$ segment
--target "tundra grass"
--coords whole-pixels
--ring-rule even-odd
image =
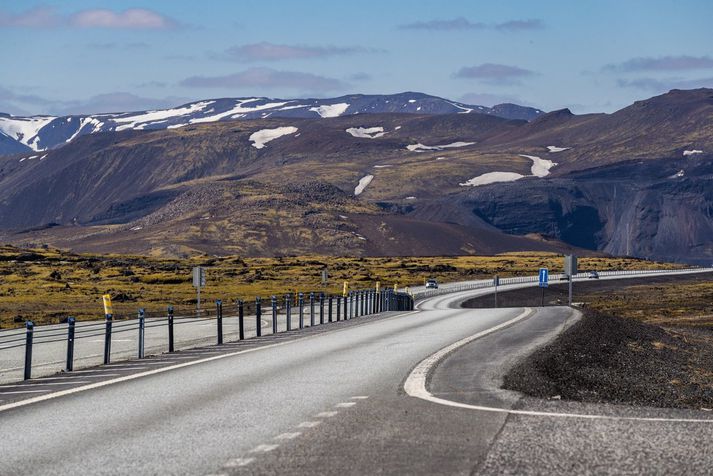
[[[536,274],[539,267],[548,267],[554,273],[562,270],[563,257],[550,253],[510,253],[493,256],[369,258],[312,256],[262,258],[220,257],[201,257],[186,259],[164,259],[138,256],[77,254],[56,249],[24,249],[0,245],[0,327],[21,327],[27,319],[39,324],[58,323],[71,316],[81,320],[102,318],[102,294],[112,294],[115,314],[118,318],[135,316],[138,308],[145,308],[149,315],[164,314],[168,305],[173,305],[178,312],[193,309],[196,303],[196,293],[191,280],[191,268],[195,266],[207,267],[207,285],[202,291],[202,300],[209,308],[215,299],[222,299],[226,306],[231,306],[235,299],[253,300],[258,295],[264,299],[289,292],[310,292],[340,293],[345,280],[351,289],[373,287],[378,281],[383,286],[411,286],[423,284],[426,278],[435,278],[442,282],[487,278],[497,274],[504,277]],[[600,270],[657,269],[672,267],[668,264],[625,258],[590,257],[579,260],[581,270]],[[322,285],[321,279],[322,269],[328,269],[328,284]]]

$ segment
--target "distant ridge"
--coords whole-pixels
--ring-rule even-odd
[[[359,114],[401,113],[431,115],[480,113],[509,119],[532,120],[545,113],[538,109],[511,104],[503,104],[492,107],[470,105],[417,92],[405,92],[391,95],[366,95],[358,94],[326,99],[275,99],[263,97],[235,98],[223,98],[197,101],[162,110],[104,113],[87,115],[49,116],[42,115],[23,117],[0,113],[0,155],[43,151],[61,146],[83,135],[101,132],[131,130],[152,130],[178,128],[193,124],[240,119],[262,119],[270,117],[297,118],[328,118]]]

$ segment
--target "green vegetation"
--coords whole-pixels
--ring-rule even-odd
[[[378,281],[384,286],[410,286],[422,284],[426,278],[433,277],[442,282],[486,278],[498,274],[502,276],[531,275],[540,267],[546,266],[556,272],[562,265],[562,257],[551,253],[510,253],[493,256],[373,258],[312,256],[267,258],[201,257],[180,260],[121,255],[95,255],[71,253],[49,248],[31,250],[5,246],[0,248],[0,325],[4,328],[21,326],[27,318],[38,324],[56,323],[71,315],[81,319],[99,319],[103,313],[101,294],[113,295],[115,316],[120,317],[134,316],[138,308],[144,307],[149,314],[163,313],[169,304],[174,305],[177,311],[192,309],[196,298],[190,275],[191,268],[198,265],[207,267],[207,287],[202,290],[202,300],[207,303],[215,299],[230,301],[238,298],[249,299],[297,291],[319,291],[339,293],[345,280],[353,288],[372,287]],[[580,259],[581,269],[646,269],[671,267],[665,264],[632,259],[594,257]],[[321,270],[327,267],[329,275],[329,285],[321,286]]]

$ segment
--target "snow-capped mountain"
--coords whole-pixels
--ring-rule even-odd
[[[87,115],[18,117],[0,113],[0,155],[43,151],[61,146],[82,135],[110,131],[166,129],[183,127],[192,124],[229,120],[275,117],[298,118],[328,118],[355,114],[388,113],[430,114],[477,113],[493,115],[510,119],[532,120],[544,113],[540,110],[511,104],[503,104],[492,107],[469,105],[420,93],[407,92],[393,95],[351,95],[328,99],[307,99],[227,98],[197,101],[179,106],[172,109]]]

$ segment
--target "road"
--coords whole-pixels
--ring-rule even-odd
[[[340,323],[321,333],[306,332],[275,342],[265,339],[262,346],[245,349],[227,346],[222,354],[206,354],[157,370],[140,370],[128,379],[94,388],[78,386],[71,394],[44,394],[39,402],[11,407],[0,403],[0,437],[3,441],[0,474],[297,474],[439,474],[706,473],[713,464],[705,443],[713,436],[713,415],[706,412],[642,409],[533,400],[498,389],[499,378],[513,361],[554,336],[578,317],[570,308],[473,310],[459,309],[459,303],[480,290],[435,297],[419,303],[419,310]],[[439,351],[453,345],[450,352],[440,357]]]

